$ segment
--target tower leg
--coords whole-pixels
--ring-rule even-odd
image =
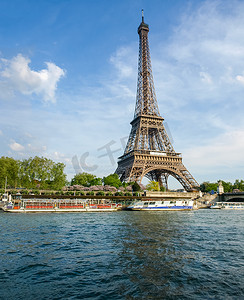
[[[155,173],[156,177],[156,180],[159,184],[160,189],[163,185],[162,177],[162,173],[160,171],[156,171]]]
[[[165,187],[166,191],[168,191],[168,180],[169,174],[165,173],[163,173],[161,177],[162,177],[163,186]]]

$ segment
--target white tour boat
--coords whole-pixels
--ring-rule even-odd
[[[171,200],[163,200],[162,199],[158,200],[138,201],[129,206],[128,209],[134,210],[145,211],[161,211],[180,210],[191,210],[197,208],[194,204],[194,200],[190,199],[185,199]]]
[[[122,208],[122,204],[113,203],[109,201],[102,199],[95,200],[85,199],[38,199],[32,198],[34,199],[20,199],[9,201],[5,204],[2,209],[6,212],[17,213],[24,213],[47,212],[105,212],[116,211]]]
[[[210,208],[213,209],[244,209],[244,202],[217,202],[213,204]]]

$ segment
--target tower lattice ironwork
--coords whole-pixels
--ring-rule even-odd
[[[122,181],[134,181],[141,182],[142,178],[145,176],[151,180],[158,181],[161,186],[165,186],[168,190],[168,177],[171,175],[176,178],[187,191],[196,190],[199,186],[197,182],[183,164],[181,154],[175,152],[163,123],[164,119],[160,115],[157,102],[153,79],[148,39],[149,26],[144,23],[143,10],[142,13],[142,22],[138,28],[139,40],[139,52],[138,73],[137,94],[134,118],[131,123],[132,127],[128,141],[123,155],[118,159],[118,166],[115,172],[119,175]]]

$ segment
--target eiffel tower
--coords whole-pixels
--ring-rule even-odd
[[[199,186],[197,182],[183,164],[182,161],[181,153],[176,153],[169,138],[163,123],[164,119],[160,115],[157,102],[153,79],[148,39],[149,26],[144,23],[144,16],[142,10],[142,22],[138,28],[139,40],[139,51],[138,74],[137,93],[134,120],[130,123],[132,127],[128,141],[123,155],[118,160],[118,166],[115,172],[119,175],[121,181],[125,181],[129,182],[134,181],[141,182],[144,176],[151,180],[159,182],[159,186],[165,186],[168,190],[168,178],[170,175],[177,179],[186,191],[190,191],[197,190]]]

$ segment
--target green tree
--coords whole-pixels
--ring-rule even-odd
[[[131,185],[131,186],[135,183],[133,182],[122,182],[122,186],[125,188]]]
[[[65,185],[66,177],[64,173],[64,169],[65,165],[62,163],[56,163],[49,159],[42,157],[37,157],[22,160],[19,164],[19,176],[20,182],[23,187],[30,188],[53,189],[61,189]]]
[[[218,183],[203,182],[200,186],[200,190],[203,192],[209,192],[213,191],[217,192]]]
[[[232,192],[233,188],[233,184],[230,182],[226,182],[222,180],[221,179],[224,190],[224,192]],[[219,179],[218,183],[220,181]]]
[[[49,187],[52,189],[59,190],[61,190],[62,187],[65,186],[66,180],[66,175],[64,172],[65,165],[62,163],[55,163],[52,168],[51,170],[50,185]]]
[[[1,188],[5,188],[6,177],[7,179],[7,185],[12,187],[16,187],[19,183],[18,181],[19,165],[19,161],[16,160],[12,158],[6,157],[1,157],[0,160],[0,186]]]
[[[96,177],[95,175],[88,173],[83,172],[83,173],[76,174],[72,180],[71,181],[71,185],[80,185],[88,187],[96,184],[93,184],[97,178]]]
[[[161,186],[160,189],[161,192],[165,192],[166,190],[165,186]]]
[[[234,184],[233,185],[233,189],[239,189],[240,191],[244,191],[244,181],[242,180],[235,180]]]
[[[102,185],[102,178],[97,177],[93,179],[92,179],[90,183],[91,186]]]
[[[159,183],[156,181],[151,181],[146,185],[146,189],[149,191],[160,191]]]
[[[119,178],[118,174],[112,174],[108,175],[109,176],[103,178],[103,181],[104,185],[108,185],[113,186],[117,188],[120,188],[118,187],[122,186],[122,184]]]
[[[137,192],[141,191],[141,189],[140,185],[136,182],[132,185],[132,188],[133,192]]]

